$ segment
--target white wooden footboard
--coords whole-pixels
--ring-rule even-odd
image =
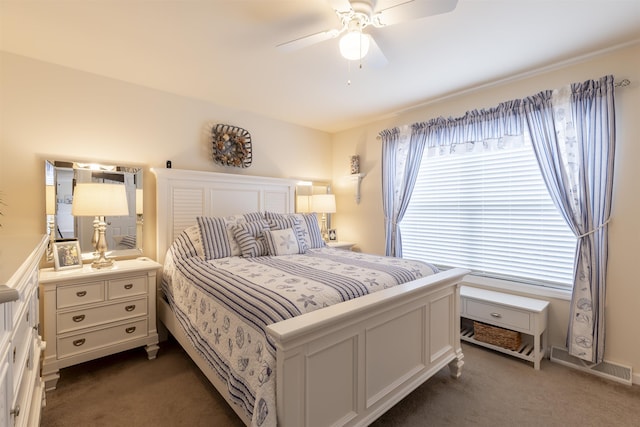
[[[275,340],[277,349],[277,366],[276,370],[278,425],[284,427],[346,425],[368,425],[405,396],[448,364],[453,377],[458,377],[463,364],[459,333],[459,283],[468,272],[460,268],[448,271],[267,326],[267,333]]]

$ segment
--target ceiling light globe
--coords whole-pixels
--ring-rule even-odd
[[[348,60],[358,60],[364,57],[368,53],[370,42],[369,37],[359,31],[350,31],[341,38],[339,44],[341,55]]]

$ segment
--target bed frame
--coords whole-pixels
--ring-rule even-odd
[[[460,377],[463,358],[460,342],[459,297],[459,284],[468,271],[461,269],[453,269],[270,325],[266,330],[276,343],[276,378],[278,425],[283,427],[343,425],[353,426],[368,425],[412,391],[448,364],[452,377]],[[174,237],[185,228],[194,224],[197,216],[225,216],[243,212],[270,211],[284,213],[293,212],[296,180],[169,169],[152,169],[157,181],[157,257],[161,263]],[[208,364],[195,350],[158,289],[158,317],[245,423],[249,425],[251,421],[243,411],[228,399],[226,387]]]

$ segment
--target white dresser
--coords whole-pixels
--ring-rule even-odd
[[[115,261],[113,269],[93,269],[88,263],[79,269],[55,271],[51,268],[40,270],[40,286],[43,303],[43,330],[47,345],[43,362],[42,374],[47,390],[55,389],[60,376],[59,369],[144,345],[149,359],[155,359],[158,349],[158,335],[156,325],[156,272],[161,265],[147,258]]]
[[[15,236],[1,235],[0,240],[0,427],[31,427],[39,425],[41,412],[44,401],[44,389],[40,374],[40,356],[45,344],[39,336],[38,287],[38,265],[46,248],[47,240],[45,235]]]

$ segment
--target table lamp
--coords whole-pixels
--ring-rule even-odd
[[[128,204],[125,186],[121,184],[89,183],[79,183],[75,185],[72,207],[72,214],[75,216],[94,216],[94,236],[97,229],[97,239],[95,248],[97,252],[97,258],[92,262],[92,267],[97,269],[104,268],[110,268],[113,264],[113,259],[107,259],[104,253],[108,250],[105,234],[107,224],[105,221],[105,216],[129,216]]]
[[[321,224],[321,232],[322,236],[325,241],[329,241],[327,226],[327,214],[334,213],[336,212],[336,203],[334,194],[318,194],[311,196],[311,209],[313,212],[322,213]]]

